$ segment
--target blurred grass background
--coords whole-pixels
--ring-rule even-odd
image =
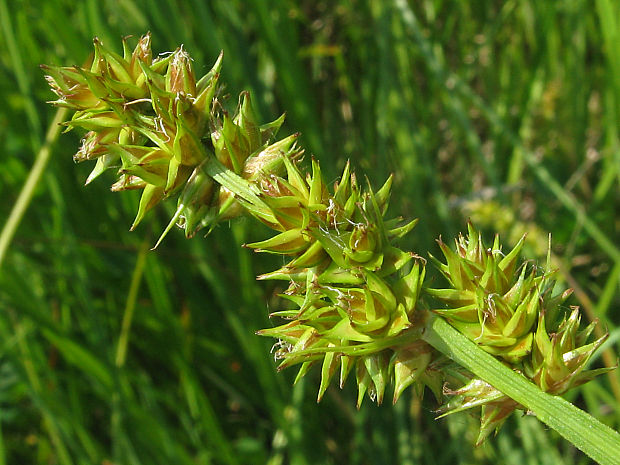
[[[207,71],[221,49],[225,52],[223,78],[233,106],[240,91],[251,90],[262,122],[287,112],[287,122],[281,134],[302,131],[302,144],[320,160],[328,180],[335,180],[347,159],[377,187],[391,172],[396,174],[391,212],[421,219],[405,245],[423,255],[437,252],[435,238],[451,239],[470,217],[489,234],[499,232],[508,247],[528,230],[528,255],[542,262],[550,231],[561,285],[577,289],[570,303],[584,308],[584,319],[599,318],[612,335],[596,364],[616,364],[620,317],[620,144],[620,3],[611,0],[554,2],[421,0],[258,1],[90,0],[0,0],[0,141],[0,221],[5,224],[57,110],[44,103],[53,98],[37,65],[80,65],[91,51],[93,35],[120,52],[120,37],[152,31],[154,52],[172,51],[182,43],[192,56],[198,75]],[[277,308],[276,286],[255,282],[254,276],[278,266],[271,257],[253,255],[238,244],[265,237],[265,231],[244,220],[222,226],[206,239],[184,240],[181,233],[171,233],[157,252],[149,252],[172,209],[158,208],[136,232],[128,233],[138,201],[131,193],[110,194],[105,181],[83,188],[90,167],[72,163],[81,133],[62,134],[50,145],[51,159],[0,268],[0,464],[394,464],[554,464],[589,463],[585,457],[532,418],[514,416],[496,438],[474,450],[476,418],[463,414],[435,421],[432,395],[419,402],[406,393],[396,406],[367,404],[357,413],[353,381],[342,391],[331,387],[322,403],[316,405],[317,372],[293,388],[294,371],[277,374],[269,350],[272,342],[253,335],[256,330],[271,325],[266,307]],[[617,430],[620,422],[618,371],[570,394],[571,400]]]

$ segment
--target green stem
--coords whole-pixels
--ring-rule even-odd
[[[8,248],[16,231],[33,196],[35,188],[37,187],[49,160],[51,153],[51,146],[58,136],[61,130],[60,123],[65,120],[68,112],[67,108],[59,108],[50,125],[44,143],[38,153],[34,164],[11,212],[0,234],[0,267],[1,267]]]
[[[616,465],[620,456],[620,435],[588,414],[562,398],[545,393],[525,378],[506,366],[465,337],[440,317],[432,316],[427,323],[427,329],[423,334],[422,338],[438,350],[448,356],[456,362],[522,405],[536,415],[538,419],[554,430],[594,460],[603,465]]]
[[[121,367],[125,364],[126,356],[130,333],[131,326],[135,309],[138,293],[142,279],[147,255],[148,254],[150,241],[149,239],[145,239],[142,244],[138,253],[136,264],[132,276],[124,311],[120,334],[117,347],[115,362],[117,367]]]

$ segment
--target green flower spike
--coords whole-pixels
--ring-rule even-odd
[[[150,33],[146,34],[139,41],[133,52],[129,48],[127,40],[123,39],[124,56],[122,57],[106,49],[98,39],[94,40],[95,52],[83,67],[55,67],[42,65],[42,69],[47,73],[46,78],[58,99],[50,103],[76,110],[71,120],[66,123],[68,129],[81,128],[89,131],[83,139],[82,146],[73,158],[78,162],[86,160],[96,159],[97,163],[87,180],[87,184],[97,177],[104,171],[119,162],[120,155],[110,152],[109,148],[113,143],[139,145],[145,143],[145,137],[130,126],[138,120],[148,103],[149,94],[145,77],[142,71],[142,67],[151,67],[154,73],[159,72],[166,67],[169,59],[152,60]]]
[[[411,384],[429,385],[438,396],[444,375],[436,367],[437,352],[419,339],[422,326],[418,302],[425,271],[423,260],[392,245],[394,241],[415,227],[415,221],[399,226],[400,219],[384,221],[391,184],[391,179],[377,192],[361,192],[348,164],[332,195],[322,180],[318,162],[312,161],[312,174],[304,177],[295,163],[285,158],[287,178],[271,176],[261,181],[264,202],[272,209],[274,222],[263,221],[281,233],[270,239],[247,245],[257,250],[291,256],[291,261],[280,269],[258,278],[288,280],[291,284],[283,297],[294,304],[295,308],[271,314],[291,321],[275,328],[263,330],[257,334],[279,338],[275,358],[281,361],[278,369],[301,364],[297,379],[306,374],[313,364],[321,364],[321,381],[318,394],[319,401],[337,372],[341,387],[350,373],[354,371],[358,387],[358,407],[367,393],[377,403],[383,400],[386,387],[393,381],[395,385],[394,400]]]
[[[516,265],[523,238],[507,256],[501,254],[497,237],[491,250],[486,249],[478,233],[470,223],[468,240],[459,236],[456,253],[440,243],[448,264],[439,264],[440,269],[452,285],[452,289],[428,289],[429,293],[445,303],[447,307],[434,311],[446,316],[450,323],[487,351],[499,357],[538,386],[541,390],[557,396],[614,368],[584,370],[595,350],[605,341],[606,335],[591,343],[586,343],[597,322],[579,331],[580,318],[578,309],[574,307],[569,316],[564,316],[563,303],[572,294],[571,289],[554,295],[555,272],[549,270],[549,259],[544,271],[540,274],[535,267],[528,275],[524,264],[519,273]],[[484,381],[473,378],[458,390],[444,389],[444,394],[455,397],[442,410],[443,416],[481,406],[481,422],[477,444],[481,444],[493,431],[497,431],[512,412],[523,407]]]
[[[394,247],[391,242],[400,238],[413,229],[418,220],[403,224],[400,218],[384,221],[391,185],[391,177],[378,192],[361,192],[354,174],[347,163],[339,183],[334,186],[334,195],[329,194],[327,186],[323,183],[318,162],[313,160],[312,174],[304,178],[297,165],[285,161],[287,169],[287,178],[272,177],[263,181],[262,186],[264,200],[274,213],[278,223],[265,223],[282,233],[268,240],[247,245],[258,250],[293,255],[293,259],[279,270],[258,277],[261,279],[284,279],[302,283],[306,281],[306,268],[317,267],[315,274],[319,283],[358,284],[363,282],[362,274],[356,270],[364,269],[377,272],[381,276],[392,274],[409,262],[414,255]]]
[[[534,347],[530,356],[523,360],[524,370],[517,370],[533,382],[542,390],[554,395],[560,395],[601,375],[615,369],[615,367],[586,370],[587,365],[593,354],[607,338],[607,334],[591,343],[586,342],[595,327],[595,321],[579,332],[579,310],[575,308],[557,325],[553,326],[550,335],[547,331],[544,311],[540,314],[536,331]],[[481,444],[493,431],[497,432],[509,415],[517,409],[523,410],[522,406],[480,379],[473,379],[464,386],[456,390],[444,389],[444,393],[456,397],[443,408],[443,416],[481,406],[481,424],[476,445]]]
[[[202,141],[208,131],[208,126],[221,65],[221,56],[207,75],[197,83],[193,70],[190,56],[181,47],[168,57],[169,64],[164,73],[155,73],[144,65],[142,70],[147,77],[152,113],[142,116],[135,126],[137,131],[147,137],[150,144],[146,147],[117,146],[123,163],[119,172],[122,176],[136,176],[146,183],[140,202],[140,206],[132,228],[136,226],[148,211],[161,200],[175,194],[186,185],[198,166],[207,159],[208,154]],[[135,157],[131,152],[136,149],[140,152]],[[205,199],[205,192],[200,191],[200,197]],[[144,169],[152,176],[148,179]]]
[[[328,257],[321,245],[311,233],[311,229],[316,227],[319,222],[331,221],[333,223],[341,219],[342,211],[339,204],[335,203],[334,198],[329,196],[328,190],[322,179],[320,167],[317,161],[312,160],[312,175],[304,177],[297,164],[290,156],[283,159],[287,177],[272,175],[258,177],[257,181],[261,192],[260,198],[273,214],[271,220],[258,217],[263,223],[280,233],[269,239],[249,244],[246,246],[262,252],[267,252],[291,256],[292,260],[279,270],[259,277],[259,279],[282,279],[303,282],[307,280],[305,270],[328,262]],[[344,172],[348,180],[348,167]]]
[[[422,328],[415,303],[419,295],[424,274],[424,268],[417,260],[409,272],[401,277],[391,286],[371,272],[365,273],[365,284],[352,287],[335,287],[318,284],[312,277],[304,295],[283,295],[298,308],[271,314],[291,321],[280,326],[259,331],[259,335],[271,336],[279,340],[275,354],[276,359],[281,361],[279,369],[301,364],[297,379],[306,374],[312,365],[319,362],[322,366],[318,400],[322,398],[335,373],[339,371],[339,383],[341,387],[354,367],[359,391],[358,408],[366,394],[380,403],[383,399],[386,386],[393,380],[395,385],[394,402],[400,396],[406,387],[418,381],[430,386],[437,395],[443,379],[442,373],[430,364],[437,358],[437,353],[429,346],[418,339]]]
[[[594,321],[582,330],[579,330],[581,317],[578,308],[573,308],[570,315],[566,316],[558,325],[548,325],[545,312],[541,312],[534,340],[534,346],[531,356],[524,362],[524,371],[526,376],[531,379],[544,391],[556,395],[562,394],[574,387],[584,384],[599,375],[613,370],[615,367],[586,370],[585,369],[594,352],[598,349],[607,338],[608,333],[590,343],[586,343],[598,322]]]
[[[110,167],[119,171],[111,190],[141,189],[142,193],[133,229],[159,201],[178,194],[177,210],[160,239],[177,223],[189,238],[202,228],[212,228],[220,221],[244,214],[254,217],[276,232],[274,237],[246,245],[254,250],[286,256],[288,263],[258,279],[280,279],[290,284],[282,296],[288,307],[271,315],[286,320],[278,326],[257,332],[277,339],[274,349],[279,369],[299,365],[298,380],[314,365],[320,366],[319,401],[335,377],[341,386],[353,372],[358,386],[358,409],[366,395],[380,403],[392,382],[394,403],[410,385],[420,397],[427,386],[438,400],[445,393],[453,398],[442,410],[444,415],[477,407],[482,409],[478,443],[497,430],[512,412],[524,407],[449,360],[425,341],[444,342],[437,328],[449,329],[439,318],[443,318],[472,341],[548,393],[558,395],[611,369],[585,370],[589,360],[607,336],[588,342],[595,323],[580,331],[578,309],[565,316],[562,305],[571,292],[553,295],[554,272],[517,262],[524,239],[504,255],[497,236],[489,249],[470,223],[468,236],[457,238],[455,251],[439,240],[446,264],[432,258],[450,285],[442,289],[423,289],[426,260],[395,245],[396,241],[413,229],[417,220],[385,219],[390,196],[392,177],[377,191],[361,188],[348,163],[332,190],[323,180],[319,163],[313,158],[309,174],[299,167],[303,151],[297,145],[298,133],[277,141],[275,137],[285,116],[265,125],[258,124],[249,94],[242,92],[235,113],[228,114],[219,101],[219,78],[222,54],[205,77],[197,79],[190,56],[182,47],[164,57],[152,58],[150,35],[144,35],[133,50],[124,39],[122,56],[110,51],[95,38],[93,55],[84,67],[43,67],[56,98],[53,103],[76,111],[66,126],[86,132],[81,147],[74,157],[76,161],[97,160],[87,184]],[[443,304],[434,310],[439,316],[431,321],[423,291]],[[448,382],[460,389],[441,388]]]
[[[541,292],[548,284],[548,276],[536,276],[535,268],[528,272],[525,265],[519,270],[517,266],[517,258],[523,244],[523,237],[511,252],[504,256],[497,235],[491,248],[486,247],[479,234],[470,222],[468,237],[459,236],[456,242],[456,253],[440,240],[439,244],[447,262],[443,264],[432,257],[450,284],[450,288],[440,289],[427,289],[427,292],[445,304],[445,308],[438,308],[434,311],[446,318],[457,329],[488,352],[501,357],[508,362],[516,363],[531,352],[533,337],[533,328],[541,308]]]
[[[139,207],[132,229],[138,225],[148,211],[163,199],[179,193],[177,210],[161,238],[176,224],[184,228],[188,238],[205,226],[212,226],[221,220],[232,218],[246,212],[229,190],[215,182],[204,170],[205,163],[214,158],[231,171],[253,184],[260,177],[284,173],[283,158],[297,159],[302,153],[294,147],[297,134],[275,143],[274,138],[285,116],[265,125],[257,124],[248,93],[242,93],[236,115],[230,117],[220,106],[217,99],[219,73],[222,61],[221,53],[211,70],[201,79],[196,78],[191,57],[182,47],[162,58],[152,59],[150,33],[141,38],[133,51],[123,39],[123,57],[106,49],[98,39],[94,40],[95,52],[85,67],[44,67],[47,79],[58,98],[53,104],[77,110],[67,127],[87,130],[81,148],[74,157],[75,161],[96,160],[96,165],[87,180],[87,184],[109,168],[118,168],[119,179],[111,186],[113,191],[142,189]]]
[[[204,165],[214,156],[223,166],[250,183],[255,183],[257,178],[284,173],[284,159],[297,160],[303,152],[296,148],[297,133],[274,143],[273,139],[284,120],[284,115],[271,123],[260,125],[256,123],[249,94],[243,93],[235,115],[232,119],[224,112],[220,115],[214,114],[218,101],[213,102],[210,124],[210,133],[205,141],[207,158],[194,168],[179,197],[175,214],[159,240],[158,244],[175,224],[184,229],[187,237],[191,237],[202,228],[215,226],[220,221],[231,219],[247,212],[230,190],[214,181],[204,170]]]

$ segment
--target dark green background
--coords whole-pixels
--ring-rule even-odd
[[[528,230],[527,255],[543,263],[549,231],[554,237],[554,264],[560,268],[560,286],[578,289],[569,303],[583,307],[585,321],[597,314],[611,334],[611,363],[617,350],[620,297],[620,153],[618,127],[620,116],[620,4],[612,0],[526,1],[274,1],[0,0],[0,221],[4,223],[29,172],[56,110],[44,102],[53,99],[38,64],[80,65],[91,51],[93,35],[120,53],[120,37],[152,31],[154,52],[173,51],[180,43],[191,53],[198,75],[207,71],[222,48],[225,55],[222,77],[233,108],[240,90],[250,90],[262,122],[288,112],[282,135],[300,130],[306,153],[319,158],[328,181],[336,180],[347,159],[377,187],[390,173],[396,174],[391,214],[421,218],[404,245],[424,256],[438,252],[434,239],[451,240],[470,217],[488,233],[500,232],[507,248]],[[514,416],[495,439],[474,450],[476,419],[466,414],[434,421],[435,402],[429,394],[420,404],[407,392],[396,406],[367,404],[356,412],[353,380],[341,391],[332,386],[321,403],[316,405],[317,372],[292,388],[294,370],[277,374],[269,350],[273,341],[254,336],[255,330],[272,325],[266,314],[279,306],[276,284],[255,283],[254,276],[279,266],[278,259],[253,254],[238,244],[266,237],[267,231],[244,219],[220,226],[210,237],[186,240],[174,230],[156,252],[147,252],[169,219],[174,203],[156,209],[133,234],[128,232],[138,200],[133,193],[109,194],[113,174],[83,188],[90,167],[71,162],[82,134],[68,133],[54,140],[51,159],[0,270],[0,464],[382,464],[553,464],[588,463],[587,459],[531,417]],[[620,394],[606,376],[568,396],[580,406],[618,430]],[[121,325],[128,308],[134,311],[125,363],[115,363]],[[135,301],[130,294],[132,275],[139,286]],[[135,271],[141,257],[146,261],[142,274]]]

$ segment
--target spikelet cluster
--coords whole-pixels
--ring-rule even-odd
[[[497,235],[492,246],[488,249],[483,242],[481,236],[470,222],[468,237],[460,235],[456,242],[456,250],[452,251],[447,245],[440,240],[439,244],[446,260],[445,264],[435,260],[440,271],[449,282],[450,287],[439,289],[428,289],[428,293],[447,305],[434,310],[443,316],[456,328],[487,351],[502,358],[514,364],[531,352],[533,337],[533,329],[538,315],[545,306],[544,299],[548,298],[546,290],[549,286],[548,275],[536,276],[536,269],[524,266],[518,271],[519,253],[523,245],[524,237],[507,255],[502,252]]]
[[[550,270],[548,263],[543,272],[525,262],[519,265],[518,254],[523,245],[523,237],[510,253],[503,255],[497,235],[491,248],[486,247],[479,232],[469,223],[469,235],[457,238],[455,252],[440,241],[440,246],[447,263],[437,261],[439,269],[451,285],[444,289],[427,289],[429,294],[444,303],[444,307],[436,308],[435,312],[443,316],[456,328],[486,351],[496,356],[532,381],[544,392],[559,395],[611,369],[584,370],[596,349],[606,340],[607,335],[589,343],[588,339],[595,327],[596,321],[579,331],[580,315],[577,307],[567,314],[562,305],[571,294],[570,290],[554,295],[555,272]],[[487,436],[498,429],[510,414],[521,406],[484,381],[474,378],[457,390],[444,389],[454,399],[443,408],[444,415],[482,406],[480,430],[477,443],[482,443]]]
[[[152,58],[149,35],[142,36],[133,52],[123,40],[123,56],[113,53],[95,39],[95,53],[85,67],[44,67],[48,80],[58,99],[52,103],[76,110],[67,127],[88,130],[75,161],[98,160],[87,184],[108,168],[117,169],[118,179],[111,190],[142,189],[142,197],[133,228],[142,220],[147,211],[163,199],[178,194],[177,209],[164,235],[177,223],[190,237],[199,229],[242,214],[253,216],[277,232],[275,236],[246,246],[255,250],[288,256],[290,261],[278,270],[262,275],[258,279],[282,279],[291,283],[284,296],[291,308],[273,315],[288,320],[285,324],[259,332],[279,339],[276,355],[283,367],[300,364],[300,377],[315,363],[321,365],[320,399],[337,371],[341,386],[350,373],[354,373],[359,387],[358,405],[367,393],[381,403],[387,385],[395,381],[394,400],[413,382],[431,386],[437,397],[441,393],[442,375],[436,364],[441,357],[419,338],[422,322],[416,311],[426,269],[424,259],[395,247],[394,242],[413,229],[417,221],[385,220],[392,181],[391,177],[380,190],[362,189],[348,164],[335,188],[325,185],[318,162],[312,159],[312,172],[306,175],[298,165],[304,151],[296,147],[297,133],[276,142],[274,137],[284,118],[262,125],[257,124],[248,92],[241,94],[235,115],[229,115],[218,101],[218,82],[222,59],[221,55],[209,73],[199,79],[195,76],[191,58],[182,47],[163,57]]]
[[[291,309],[272,314],[291,321],[274,328],[263,330],[259,334],[278,338],[274,357],[281,360],[280,368],[300,364],[299,377],[304,375],[313,364],[321,365],[321,379],[318,396],[319,401],[336,373],[341,388],[350,373],[355,373],[358,387],[358,407],[366,394],[380,403],[389,384],[394,383],[394,402],[409,384],[429,385],[439,396],[442,375],[434,366],[437,356],[427,344],[419,340],[421,328],[418,303],[425,272],[424,261],[414,254],[402,251],[393,244],[416,225],[416,221],[384,220],[391,184],[391,179],[378,191],[362,191],[348,165],[331,194],[321,178],[319,164],[313,160],[312,175],[304,177],[295,165],[286,161],[287,179],[275,176],[264,179],[261,185],[262,197],[275,214],[278,223],[269,225],[282,232],[268,240],[247,245],[257,250],[290,255],[290,261],[279,270],[263,275],[258,279],[283,279],[291,283],[283,297],[291,303]]]
[[[177,209],[162,237],[176,224],[183,227],[188,238],[201,229],[244,214],[253,217],[275,231],[271,238],[245,245],[255,251],[282,255],[288,261],[277,270],[258,276],[263,280],[283,280],[290,284],[282,296],[287,308],[272,314],[281,323],[258,334],[278,339],[273,349],[280,368],[299,365],[298,380],[315,364],[320,370],[319,401],[335,377],[341,387],[349,376],[354,376],[358,387],[358,407],[366,396],[380,403],[392,383],[394,403],[409,385],[420,395],[427,386],[439,400],[445,392],[453,397],[443,410],[446,414],[482,406],[480,442],[500,426],[509,414],[522,407],[491,386],[467,373],[467,383],[457,390],[441,389],[453,373],[446,358],[421,339],[431,301],[440,303],[432,309],[475,343],[549,393],[559,395],[607,370],[585,370],[586,364],[605,338],[587,342],[595,323],[580,331],[578,309],[566,315],[562,306],[569,293],[553,294],[554,273],[518,262],[523,240],[504,255],[497,237],[489,249],[471,223],[468,235],[457,238],[455,251],[439,240],[445,263],[431,257],[449,284],[442,288],[425,288],[426,261],[417,254],[400,249],[396,242],[413,229],[417,222],[387,217],[392,177],[378,190],[360,186],[348,163],[335,186],[325,184],[318,161],[312,159],[310,173],[301,168],[302,151],[297,145],[297,133],[277,141],[275,137],[284,120],[283,116],[268,124],[257,123],[248,92],[241,94],[235,113],[230,115],[220,102],[219,80],[222,55],[207,74],[198,80],[190,57],[182,47],[170,54],[153,58],[150,35],[144,35],[133,50],[123,39],[123,56],[115,54],[95,39],[95,53],[84,67],[44,67],[50,85],[58,98],[53,103],[76,111],[66,127],[86,131],[81,147],[74,157],[75,161],[97,160],[87,184],[110,168],[119,176],[111,190],[141,189],[142,195],[133,228],[163,199],[177,195]]]
[[[113,191],[138,189],[142,191],[139,207],[132,229],[138,225],[148,211],[163,199],[178,194],[178,209],[172,221],[185,228],[186,236],[191,236],[199,229],[220,220],[236,216],[242,213],[229,193],[203,172],[203,164],[211,155],[235,173],[251,180],[258,171],[279,170],[282,151],[290,150],[295,138],[290,137],[276,145],[270,144],[285,118],[260,126],[256,122],[249,95],[242,93],[236,113],[232,116],[222,109],[218,99],[218,82],[222,59],[221,54],[211,70],[199,80],[196,76],[191,58],[182,46],[170,54],[153,58],[150,33],[141,37],[133,51],[128,44],[128,39],[123,39],[123,56],[119,55],[103,46],[100,40],[94,39],[94,53],[84,67],[61,67],[43,66],[48,82],[58,98],[51,103],[75,110],[73,117],[66,124],[69,129],[81,129],[86,131],[81,147],[74,156],[74,161],[96,160],[96,165],[87,180],[87,184],[109,169],[115,169],[119,178],[112,186]]]

